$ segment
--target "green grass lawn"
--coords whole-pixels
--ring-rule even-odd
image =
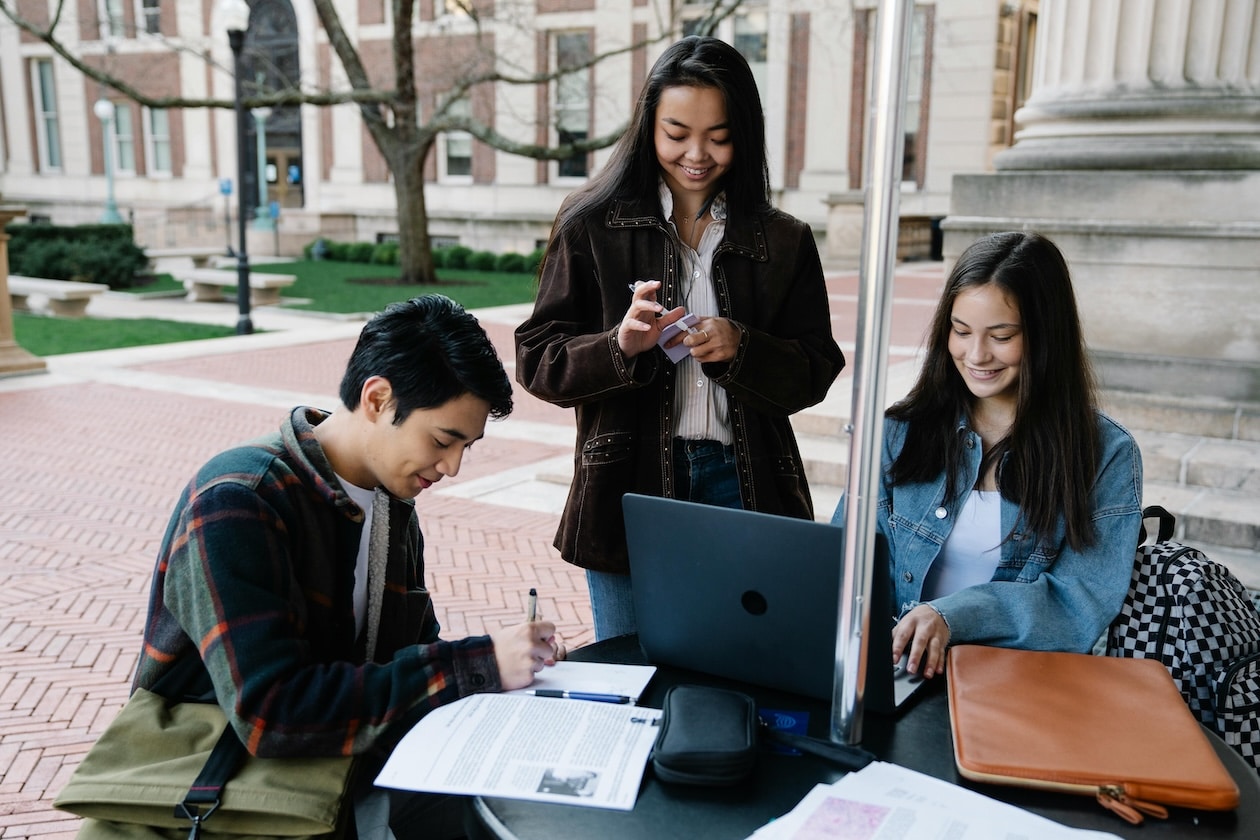
[[[235,334],[235,325],[222,326],[177,322],[155,319],[101,319],[87,318],[67,319],[14,311],[14,329],[17,343],[34,355],[41,356],[175,342],[227,336]]]
[[[469,309],[526,302],[534,300],[535,287],[533,275],[449,269],[438,269],[438,283],[429,285],[399,285],[397,267],[368,264],[321,261],[304,261],[270,264],[261,261],[250,268],[266,273],[293,273],[299,279],[282,293],[286,297],[310,299],[310,303],[292,304],[293,308],[336,313],[365,313],[379,311],[390,303],[433,292],[444,294]]]
[[[284,297],[302,299],[302,303],[284,304],[290,308],[343,314],[377,312],[393,302],[432,292],[444,294],[469,309],[528,302],[535,298],[534,275],[447,269],[438,269],[439,283],[428,285],[399,285],[395,266],[321,261],[270,263],[261,260],[250,268],[263,273],[292,273],[299,278],[283,292]],[[234,334],[234,324],[223,327],[152,319],[66,319],[14,312],[15,339],[25,349],[38,356],[220,337]],[[159,275],[153,283],[123,291],[143,295],[183,291],[183,286],[168,274]]]
[[[284,297],[310,301],[283,305],[290,308],[343,314],[376,312],[393,302],[432,292],[444,294],[469,309],[528,302],[535,298],[535,280],[533,274],[488,272],[454,269],[438,269],[438,283],[429,285],[399,285],[396,267],[370,264],[323,261],[304,261],[271,263],[261,260],[249,266],[253,272],[297,275],[297,281],[282,291]],[[160,274],[154,282],[123,291],[144,295],[182,291],[184,287],[169,274]],[[230,286],[224,292],[230,299],[234,293]],[[235,272],[236,268],[224,268],[225,273]]]

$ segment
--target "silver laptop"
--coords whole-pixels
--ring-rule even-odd
[[[680,667],[827,700],[832,698],[845,528],[833,524],[629,493],[623,499],[632,588],[640,643],[649,662]],[[891,656],[892,613],[886,541],[880,536],[876,542],[871,603],[886,605],[873,615],[888,615],[888,625],[880,631],[872,620],[864,708],[881,713],[894,711],[923,681],[907,673],[895,680]]]

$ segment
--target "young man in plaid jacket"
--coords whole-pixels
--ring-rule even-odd
[[[399,738],[427,711],[472,693],[521,688],[565,653],[551,622],[535,621],[456,641],[442,641],[424,580],[423,543],[412,500],[431,484],[457,473],[465,450],[482,437],[488,417],[502,418],[512,410],[511,385],[497,354],[476,319],[446,297],[431,295],[392,305],[365,325],[341,383],[339,410],[296,407],[276,432],[223,452],[204,465],[181,495],[166,532],[155,569],[142,652],[133,686],[149,688],[180,659],[197,656],[202,663],[188,696],[212,693],[250,753],[259,756],[362,756],[368,781]],[[394,795],[410,814],[423,810],[429,837],[442,811],[423,797]],[[397,801],[391,824],[401,819]]]

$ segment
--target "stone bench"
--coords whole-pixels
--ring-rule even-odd
[[[108,290],[108,285],[76,281],[39,278],[17,275],[8,275],[8,289],[13,309],[21,311],[33,311],[26,300],[29,295],[43,296],[47,301],[47,309],[51,314],[63,317],[80,318],[85,316],[87,307],[93,297]]]
[[[155,271],[158,259],[177,258],[187,258],[191,260],[195,268],[204,268],[208,267],[212,258],[225,255],[226,251],[223,247],[207,246],[196,246],[198,247],[170,248],[146,248],[144,252],[147,259],[150,271]]]
[[[182,282],[187,291],[186,299],[190,301],[221,301],[226,299],[225,288],[235,288],[238,284],[238,274],[236,270],[194,269],[174,272],[175,277]],[[252,305],[269,305],[280,303],[280,291],[297,280],[295,275],[261,273],[250,271],[251,301]]]

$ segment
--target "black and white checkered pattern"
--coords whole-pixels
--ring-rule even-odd
[[[1130,589],[1121,611],[1109,629],[1107,651],[1110,655],[1158,659],[1167,667],[1197,719],[1216,730],[1260,772],[1260,613],[1244,586],[1223,566],[1209,559],[1199,550],[1165,538],[1172,533],[1172,516],[1162,509],[1147,509],[1145,516],[1161,516],[1161,540],[1138,548]]]
[[[1260,652],[1241,659],[1219,673],[1215,682],[1215,706],[1217,730],[1228,744],[1237,751],[1253,766],[1260,768]]]

